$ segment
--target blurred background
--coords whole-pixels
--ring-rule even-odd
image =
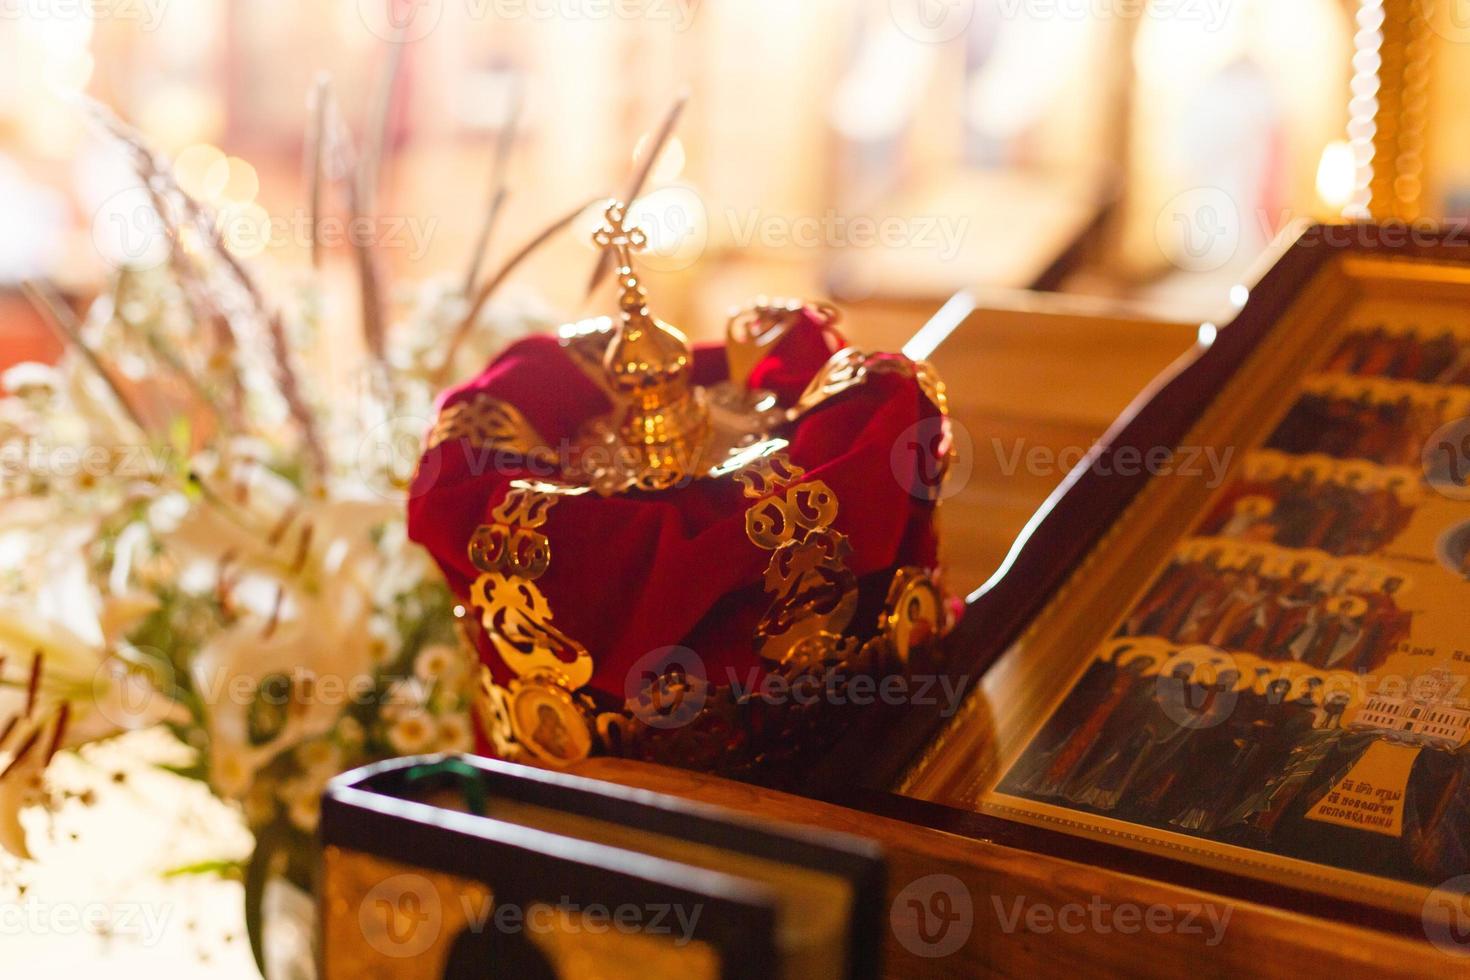
[[[962,290],[919,354],[960,325],[934,355],[969,445],[963,486],[942,508],[951,589],[961,595],[983,582],[1065,469],[1008,471],[1002,460],[1027,445],[1076,459],[1150,378],[1240,306],[1274,235],[1297,221],[1369,216],[1462,221],[1470,216],[1470,133],[1459,123],[1470,71],[1470,28],[1451,1],[1364,0],[0,0],[0,367],[57,357],[61,345],[22,294],[21,282],[43,279],[80,312],[124,269],[161,265],[170,252],[126,148],[97,121],[99,105],[132,125],[175,172],[181,186],[216,213],[225,246],[281,298],[311,279],[325,284],[313,368],[349,363],[363,346],[354,239],[372,247],[393,328],[429,281],[453,290],[497,267],[560,215],[622,188],[640,165],[652,168],[634,212],[652,240],[645,276],[658,313],[701,340],[720,337],[729,309],[761,294],[836,299],[855,343],[896,350]],[[58,820],[33,845],[46,862],[45,874],[0,856],[0,962],[28,964],[27,977],[67,976],[104,962],[109,976],[256,975],[241,937],[237,881],[160,875],[252,846],[236,812],[217,800],[161,785],[155,764],[173,749],[131,737],[72,757],[53,777],[77,794],[122,787],[89,827]],[[502,293],[564,318],[607,310],[610,296],[587,294],[599,208],[589,207],[519,268]],[[375,155],[366,226],[354,224],[350,203],[313,182],[313,99],[327,79],[355,151]],[[502,146],[506,200],[478,273],[469,268],[491,201]],[[689,97],[676,131],[654,162],[643,159],[650,135],[680,95]],[[313,267],[312,197],[321,197],[324,229]],[[310,946],[301,930],[283,948]]]
[[[1367,216],[1463,220],[1470,215],[1470,133],[1455,124],[1470,70],[1470,30],[1453,3],[1426,0],[534,0],[0,0],[0,367],[59,349],[12,284],[26,277],[50,278],[80,309],[119,267],[164,263],[169,247],[126,151],[96,123],[84,99],[110,107],[172,165],[184,187],[216,212],[225,241],[279,296],[313,276],[327,285],[315,370],[333,371],[363,346],[353,238],[372,246],[391,320],[402,320],[428,283],[461,288],[498,180],[508,192],[480,269],[481,280],[569,207],[623,189],[669,106],[682,94],[689,100],[634,209],[653,245],[643,264],[659,313],[699,340],[719,337],[729,310],[760,294],[834,298],[850,338],[861,345],[897,350],[960,289],[988,306],[1036,308],[1037,295],[1096,319],[990,318],[988,332],[960,331],[937,358],[944,373],[970,382],[952,394],[978,425],[1062,448],[1088,445],[1144,383],[1194,342],[1196,324],[1231,318],[1269,242],[1293,222]],[[592,207],[520,266],[500,294],[564,319],[607,310],[611,295],[586,296],[600,207]],[[378,157],[367,225],[356,223],[338,186],[324,192],[321,268],[310,265],[314,91],[326,78],[356,151]],[[981,582],[1059,475],[1036,482],[992,472],[953,502],[955,517],[989,536],[957,556],[965,590]]]
[[[172,160],[189,189],[230,215],[231,247],[285,277],[304,262],[309,92],[323,71],[360,142],[384,137],[377,246],[394,280],[460,275],[488,202],[493,146],[514,125],[507,208],[491,250],[491,263],[576,201],[622,185],[637,144],[680,90],[691,97],[675,140],[661,158],[640,211],[660,253],[654,265],[661,306],[697,335],[719,328],[726,308],[758,292],[833,295],[881,340],[902,337],[959,287],[1038,288],[1164,303],[1184,319],[1208,317],[1277,231],[1291,219],[1336,217],[1362,201],[1363,160],[1350,131],[1353,98],[1370,99],[1381,4],[1342,0],[561,0],[4,0],[0,24],[0,285],[41,275],[84,297],[115,264],[145,251],[128,160],[76,106],[79,93],[108,105]],[[592,252],[583,233],[565,235],[528,265],[518,282],[564,312],[576,313]],[[1444,126],[1438,143],[1423,146],[1422,209],[1429,214],[1464,214],[1470,162]],[[1465,60],[1449,10],[1420,115],[1450,114]],[[8,361],[30,339],[14,324],[4,327]],[[352,258],[344,244],[328,256],[343,274]],[[391,92],[381,84],[391,58],[401,59]]]

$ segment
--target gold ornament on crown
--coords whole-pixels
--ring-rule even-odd
[[[858,580],[849,565],[850,539],[833,527],[840,505],[832,488],[793,462],[778,431],[878,373],[899,373],[916,380],[925,396],[947,417],[945,390],[931,366],[844,347],[834,352],[793,406],[781,409],[772,394],[747,387],[755,367],[805,314],[828,329],[839,315],[830,305],[764,298],[730,317],[726,330],[727,381],[704,388],[693,384],[691,352],[683,333],[653,315],[632,257],[647,244],[643,231],[629,225],[626,205],[613,201],[592,241],[615,255],[620,312],[562,327],[561,343],[612,403],[612,410],[583,427],[558,482],[518,481],[471,537],[467,551],[478,575],[469,592],[475,619],[515,678],[501,688],[484,668],[476,711],[491,746],[503,757],[529,756],[558,766],[575,762],[596,750],[719,769],[728,730],[740,724],[746,695],[693,677],[655,679],[649,705],[630,701],[623,711],[599,711],[587,689],[595,667],[587,647],[555,626],[549,602],[537,583],[551,566],[553,546],[545,528],[557,501],[569,495],[671,490],[696,479],[733,480],[747,500],[746,535],[753,545],[770,554],[762,581],[770,600],[752,641],[768,669],[790,681],[840,672],[881,674],[904,669],[949,626],[942,592],[929,569],[896,568],[874,633],[865,643],[849,633],[858,607]],[[484,396],[445,411],[430,442],[457,439],[530,452],[541,440],[514,408]],[[795,732],[808,725],[815,706],[795,703],[782,709],[788,720],[769,725],[775,741],[755,756],[762,760],[795,751]],[[693,705],[677,726],[649,725],[640,711],[661,711],[671,691],[676,708]]]
[[[702,473],[711,441],[711,424],[704,391],[691,383],[691,356],[686,338],[679,330],[649,313],[647,293],[633,266],[633,253],[647,246],[643,230],[628,226],[626,205],[615,201],[607,207],[605,224],[593,235],[594,245],[614,251],[619,292],[619,312],[600,355],[601,381],[615,403],[612,412],[588,425],[579,443],[588,482],[601,493],[610,494],[632,489],[659,490],[677,486]]]

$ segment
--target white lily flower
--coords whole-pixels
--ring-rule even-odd
[[[300,498],[282,511],[289,519],[286,526],[311,529],[271,537],[269,530],[252,535],[235,525],[240,513],[227,517],[200,506],[166,539],[168,546],[207,554],[204,544],[214,536],[214,549],[229,548],[230,568],[241,567],[237,587],[246,610],[235,624],[212,639],[195,657],[191,667],[196,688],[202,693],[213,762],[243,768],[246,781],[273,759],[306,740],[319,739],[335,730],[355,691],[372,681],[378,650],[364,625],[374,612],[374,578],[384,559],[373,544],[372,531],[385,516],[380,505]],[[252,713],[260,710],[257,694],[275,682],[283,695],[281,728],[272,732],[252,731]],[[282,524],[276,513],[282,499],[268,507],[252,493],[257,505],[254,517]],[[215,782],[218,789],[230,796],[232,787]]]
[[[130,590],[121,594],[109,595],[103,599],[99,613],[99,625],[104,639],[109,645],[114,644],[160,607],[160,601],[156,595],[140,590]]]
[[[39,653],[42,665],[38,696],[40,707],[47,710],[63,702],[69,704],[70,720],[63,748],[187,716],[182,707],[101,645],[84,638],[75,631],[14,604],[0,605],[0,654],[6,657],[5,677],[11,684],[13,711],[19,706],[13,702],[33,659]],[[0,700],[0,716],[4,715],[5,703]]]
[[[23,857],[29,856],[19,811],[41,799],[45,767],[54,751],[184,715],[182,708],[132,671],[111,671],[116,661],[108,658],[102,647],[79,636],[74,630],[35,615],[30,609],[0,605],[0,656],[4,656],[4,687],[0,689],[0,725],[9,727],[0,767],[0,846]]]
[[[20,815],[23,809],[42,800],[44,789],[44,772],[48,759],[48,749],[55,723],[51,716],[26,718],[12,730],[8,743],[12,751],[24,751],[24,757],[7,759],[0,766],[0,848],[27,860],[31,857]]]

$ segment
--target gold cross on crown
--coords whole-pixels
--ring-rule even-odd
[[[644,231],[636,225],[628,226],[628,206],[614,199],[605,211],[605,223],[593,235],[593,243],[602,248],[614,249],[617,265],[616,276],[622,288],[619,304],[625,318],[647,318],[646,294],[632,266],[632,253],[647,246],[647,237]]]
[[[625,268],[630,268],[632,252],[641,250],[647,246],[647,234],[635,224],[630,228],[627,224],[627,205],[615,200],[610,203],[605,212],[605,223],[593,233],[593,243],[603,248],[613,248],[616,252],[620,265]]]

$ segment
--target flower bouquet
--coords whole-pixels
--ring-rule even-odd
[[[220,234],[217,214],[182,187],[167,163],[126,126],[99,111],[103,123],[131,154],[154,227],[167,241],[167,261],[153,268],[123,268],[80,318],[44,283],[26,288],[66,347],[56,365],[22,364],[5,373],[0,403],[0,841],[5,850],[30,855],[22,809],[56,810],[73,795],[52,786],[46,772],[55,755],[141,728],[164,726],[185,749],[186,763],[170,767],[238,807],[256,840],[244,861],[206,862],[191,869],[241,876],[251,949],[262,964],[262,904],[267,882],[279,877],[309,887],[320,792],[331,775],[380,758],[472,747],[471,702],[478,675],[474,654],[457,630],[455,600],[428,555],[406,539],[404,498],[437,389],[481,364],[505,342],[553,322],[530,305],[500,301],[495,291],[519,261],[585,210],[581,205],[535,236],[498,271],[481,274],[482,258],[506,191],[499,177],[469,271],[458,283],[425,282],[391,304],[373,252],[354,245],[365,360],[350,391],[330,390],[296,356],[320,332],[326,304],[320,277],[306,276],[286,300],[276,303]],[[335,188],[354,217],[367,215],[378,153],[357,155],[324,83],[314,92],[311,185],[314,266],[322,198]],[[496,148],[496,173],[502,175],[509,135]]]

